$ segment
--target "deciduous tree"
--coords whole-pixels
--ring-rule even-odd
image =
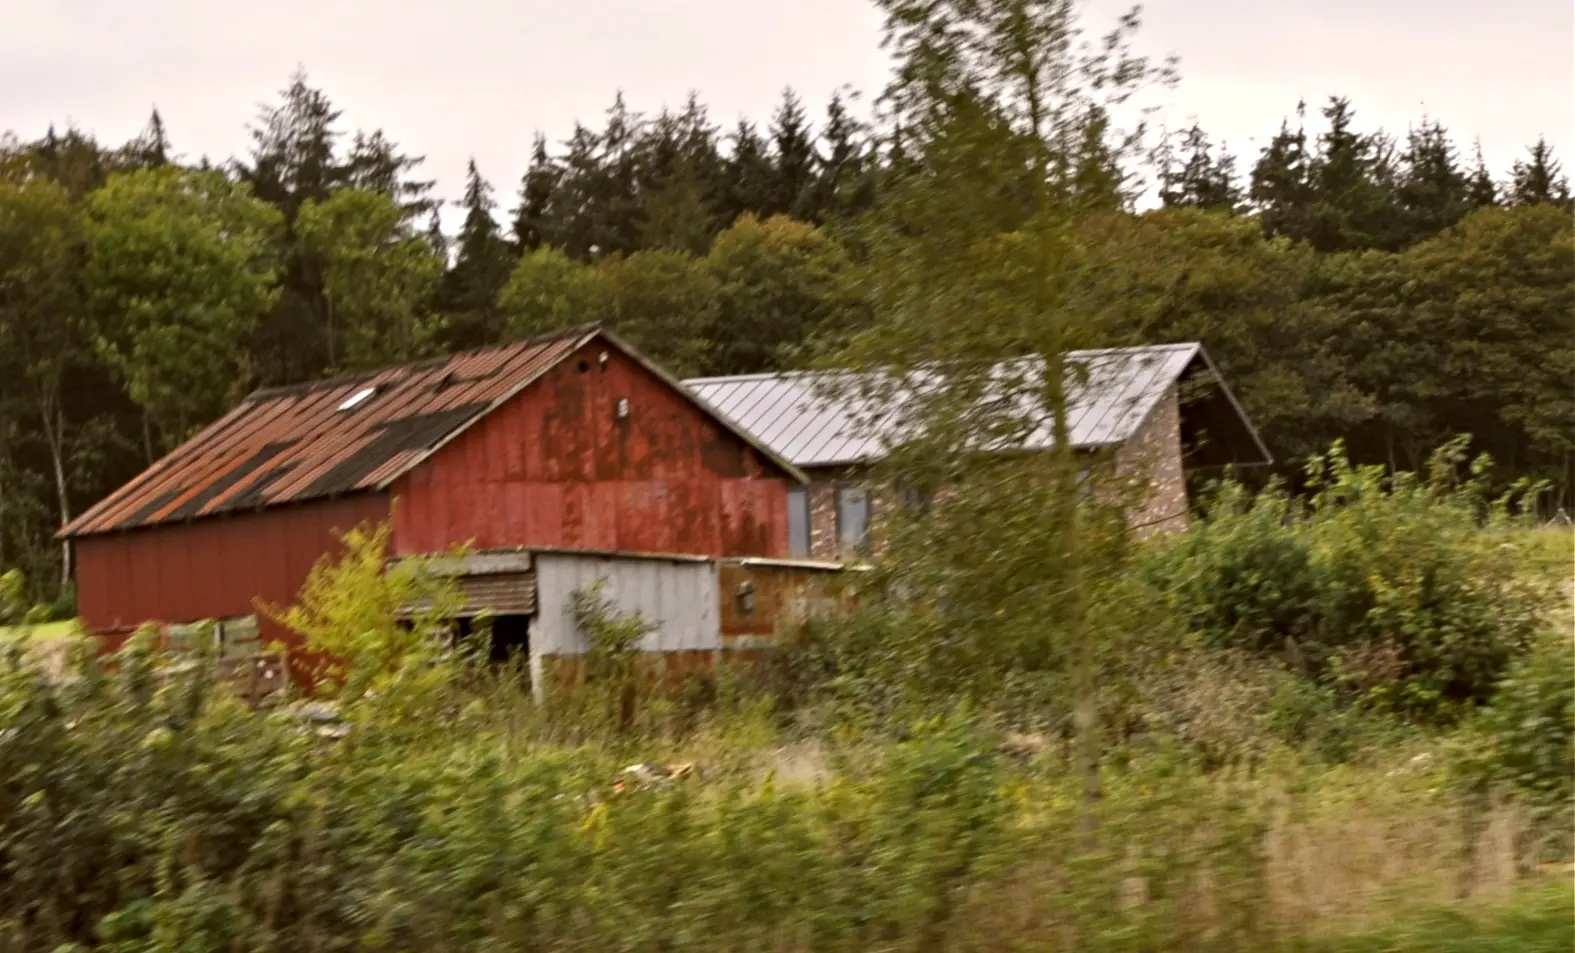
[[[150,451],[170,449],[190,435],[193,429],[217,417],[251,382],[245,346],[253,329],[276,301],[283,223],[281,214],[217,171],[186,171],[167,166],[117,175],[88,197],[85,230],[88,252],[84,274],[95,321],[97,352],[119,375],[151,425]]]
[[[762,221],[748,214],[718,236],[705,262],[718,284],[718,306],[713,327],[708,331],[711,347],[704,366],[708,373],[749,373],[781,368],[791,362],[790,351],[824,330],[851,334],[865,317],[852,288],[853,266],[843,248],[820,228],[781,216]]]
[[[413,359],[431,352],[441,328],[441,319],[428,310],[429,298],[442,274],[443,264],[423,235],[415,234],[407,223],[403,209],[387,194],[356,189],[339,189],[323,202],[308,201],[301,209],[295,225],[302,251],[321,268],[328,321],[326,329],[330,367],[347,371]]]
[[[67,474],[69,439],[63,384],[68,370],[89,354],[88,326],[80,293],[80,230],[78,216],[66,187],[48,179],[34,178],[18,182],[0,180],[0,353],[14,361],[30,413],[47,448],[58,516],[63,525],[73,513]],[[63,584],[70,580],[69,547],[62,560]]]

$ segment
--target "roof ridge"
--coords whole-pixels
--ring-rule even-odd
[[[459,350],[425,358],[327,377],[255,389],[242,399],[242,403],[348,385],[392,372],[429,370],[456,360],[517,348],[524,349],[582,336],[602,329],[601,324],[592,322],[563,328],[514,341]]]
[[[799,369],[731,375],[722,375],[684,379],[683,383],[687,386],[719,385],[733,383],[743,383],[766,380],[785,380],[842,374],[869,374],[879,369],[862,369],[842,367],[825,369]],[[1067,357],[1077,356],[1094,357],[1192,349],[1201,347],[1201,341],[1179,341],[1157,344],[1131,345],[1096,348],[1073,349],[1066,352]],[[1016,361],[1037,359],[1039,355],[1021,354],[998,358],[991,362],[992,367]]]

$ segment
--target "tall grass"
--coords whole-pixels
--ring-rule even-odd
[[[758,672],[684,686],[649,679],[632,644],[641,625],[587,592],[578,619],[594,647],[577,678],[533,698],[520,665],[493,670],[451,643],[437,620],[450,593],[415,570],[385,573],[384,533],[352,533],[344,560],[321,565],[285,618],[311,641],[342,720],[328,731],[290,703],[258,712],[231,697],[208,664],[174,666],[141,637],[108,666],[77,650],[48,672],[14,645],[0,649],[0,951],[161,953],[251,950],[842,951],[1417,949],[1440,942],[1569,945],[1567,895],[1537,885],[1570,872],[1575,766],[1575,670],[1566,632],[1547,632],[1534,580],[1505,574],[1520,538],[1488,539],[1457,500],[1414,486],[1384,493],[1366,474],[1344,471],[1321,512],[1290,519],[1279,497],[1240,507],[1189,537],[1126,555],[1114,543],[1098,593],[1105,785],[1089,826],[1058,718],[1055,644],[1025,598],[1004,652],[993,648],[984,604],[963,602],[968,630],[954,645],[928,646],[960,603],[891,598],[806,640]],[[1388,637],[1409,652],[1383,682],[1352,683],[1349,649]],[[1424,690],[1458,666],[1431,641],[1438,634],[1473,667],[1471,691],[1441,707]],[[614,783],[631,762],[694,764],[681,780]],[[1302,665],[1281,651],[1281,626],[1331,651]],[[398,608],[415,601],[435,608],[412,626],[397,624]],[[1191,564],[1204,570],[1162,591],[1154,584]]]
[[[121,951],[279,949],[740,950],[1249,949],[1379,927],[1408,909],[1507,894],[1524,879],[1540,829],[1513,799],[1496,800],[1480,815],[1435,753],[1405,753],[1374,767],[1318,767],[1283,749],[1253,771],[1200,772],[1184,753],[1155,746],[1110,766],[1095,835],[1079,827],[1078,784],[1057,753],[1010,754],[986,719],[966,711],[910,725],[903,739],[846,733],[808,739],[783,734],[765,707],[711,712],[680,734],[659,731],[609,744],[544,730],[551,720],[506,685],[458,679],[451,702],[422,707],[420,722],[390,720],[386,702],[367,697],[345,706],[348,737],[324,737],[286,711],[255,713],[218,692],[200,668],[169,673],[146,648],[131,648],[111,674],[85,663],[75,681],[53,681],[22,665],[0,673],[0,951],[55,950],[65,943]],[[699,774],[661,786],[613,793],[612,781],[641,741],[647,756],[695,759]]]

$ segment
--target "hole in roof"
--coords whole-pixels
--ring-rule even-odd
[[[361,405],[371,398],[378,391],[375,385],[360,389],[345,400],[336,409],[341,412],[351,410]]]

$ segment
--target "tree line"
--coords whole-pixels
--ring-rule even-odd
[[[766,122],[718,127],[699,98],[646,116],[618,97],[602,118],[555,144],[538,135],[516,192],[504,200],[472,161],[456,235],[442,232],[434,183],[420,176],[421,161],[379,130],[350,132],[327,94],[300,73],[252,123],[249,153],[223,162],[182,159],[156,111],[135,141],[112,147],[79,130],[0,138],[0,565],[23,567],[37,587],[61,578],[61,553],[50,537],[59,524],[211,421],[247,391],[507,340],[569,324],[605,321],[680,374],[741,373],[797,366],[869,322],[881,296],[868,223],[916,182],[947,179],[925,147],[934,130],[904,127],[899,108],[865,121],[839,93],[816,115],[790,90]],[[1343,437],[1354,460],[1414,469],[1451,434],[1470,431],[1507,478],[1549,478],[1563,495],[1575,484],[1575,417],[1568,386],[1574,372],[1575,261],[1568,180],[1543,140],[1500,176],[1434,121],[1423,119],[1402,138],[1361,128],[1349,101],[1334,97],[1311,118],[1301,105],[1255,157],[1237,157],[1193,125],[1139,155],[1098,108],[1063,117],[1056,182],[1103,256],[1089,264],[1105,291],[1096,343],[1202,339],[1281,459],[1294,461]],[[967,200],[1020,215],[1035,198],[1017,175],[970,182]],[[1161,207],[1137,210],[1150,181]],[[945,223],[910,220],[912,235]]]

